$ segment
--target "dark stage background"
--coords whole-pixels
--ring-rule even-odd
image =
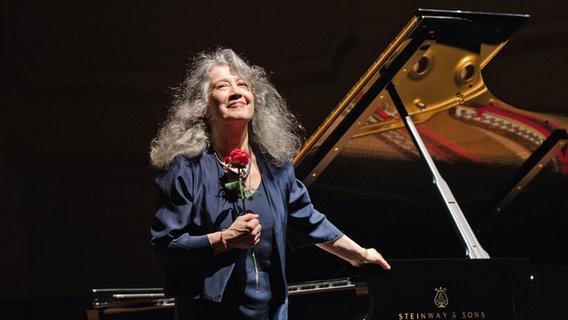
[[[149,244],[149,227],[155,205],[154,172],[149,168],[148,144],[165,116],[171,88],[183,79],[187,59],[191,54],[218,45],[231,47],[267,69],[310,135],[419,8],[430,8],[521,13],[531,14],[531,18],[484,70],[485,83],[496,96],[516,107],[568,114],[565,96],[568,70],[568,3],[562,0],[522,1],[411,1],[332,0],[285,2],[253,1],[126,0],[122,1],[55,1],[1,0],[0,5],[0,165],[1,207],[0,319],[83,319],[87,305],[87,293],[90,288],[128,287],[161,287],[162,279],[152,260]],[[317,279],[331,274],[319,274],[299,264],[290,268],[290,280]],[[566,215],[563,211],[552,224],[566,224]],[[398,258],[395,250],[388,257]]]

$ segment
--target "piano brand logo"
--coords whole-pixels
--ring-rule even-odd
[[[437,307],[438,308],[446,308],[449,303],[449,300],[447,295],[446,294],[446,288],[440,287],[434,289],[436,293],[434,297],[434,303]]]
[[[441,286],[434,288],[435,293],[433,301],[437,309],[428,310],[419,312],[415,311],[411,312],[399,312],[397,320],[411,320],[444,319],[452,320],[463,319],[469,319],[478,320],[487,319],[488,313],[483,310],[471,310],[463,311],[445,309],[449,304],[449,299],[446,293],[447,288]]]

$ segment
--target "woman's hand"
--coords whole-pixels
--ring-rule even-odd
[[[347,261],[356,267],[360,266],[365,263],[374,263],[380,265],[384,270],[389,270],[390,266],[384,258],[376,249],[372,248],[367,249],[360,246],[348,237],[345,235],[334,241],[316,244],[317,246]]]
[[[230,227],[222,232],[222,239],[228,249],[234,248],[245,249],[254,247],[259,243],[260,239],[261,229],[262,227],[259,222],[259,215],[257,214],[247,213],[237,218]]]
[[[366,249],[363,250],[365,250],[365,254],[364,254],[362,259],[353,265],[358,266],[362,265],[360,264],[369,263],[374,263],[379,264],[382,268],[386,270],[390,269],[390,265],[388,263],[380,253],[374,248],[370,248]]]
[[[208,234],[210,242],[215,252],[218,253],[226,250],[235,248],[244,249],[252,248],[258,244],[260,240],[261,231],[262,227],[259,221],[259,214],[248,213],[238,217],[229,228],[209,235]]]

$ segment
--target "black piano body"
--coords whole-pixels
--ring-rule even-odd
[[[291,285],[290,295],[290,319],[403,319],[407,320],[428,319],[535,319],[533,281],[529,278],[533,275],[528,259],[516,258],[464,259],[396,259],[390,261],[392,269],[386,272],[377,266],[369,265],[362,267],[358,275],[353,277],[328,281],[305,282]],[[334,283],[341,284],[336,287]]]
[[[528,111],[508,105],[491,94],[482,78],[482,70],[527,19],[528,15],[436,10],[419,10],[416,14],[307,141],[294,161],[297,175],[309,188],[315,205],[344,231],[362,245],[377,247],[392,263],[393,269],[386,272],[370,265],[355,270],[336,258],[305,249],[289,254],[290,291],[290,319],[523,319],[539,319],[541,302],[546,299],[534,295],[543,291],[539,280],[543,269],[534,267],[524,245],[506,223],[519,212],[538,208],[540,201],[558,201],[568,184],[567,137],[568,117]],[[129,296],[128,289],[93,290],[91,320],[141,309],[165,312],[164,317],[172,317],[172,301],[154,290]],[[485,241],[493,250],[487,250],[481,245]]]

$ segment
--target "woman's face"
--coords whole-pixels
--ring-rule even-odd
[[[251,121],[254,110],[254,99],[249,83],[232,71],[228,65],[216,65],[211,70],[209,74],[209,92],[208,96],[209,100],[208,109],[206,115],[212,124],[217,122],[222,123],[237,121],[244,122]]]

